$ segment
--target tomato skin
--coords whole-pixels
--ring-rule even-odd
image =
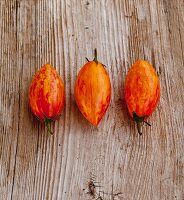
[[[57,120],[61,113],[64,105],[64,100],[65,96],[64,91],[64,85],[62,80],[54,68],[49,64],[45,64],[35,75],[32,80],[29,90],[29,103],[31,110],[36,117],[40,119],[38,120],[44,121],[49,119],[53,121]]]
[[[89,61],[91,62],[86,63],[81,69],[77,77],[75,84],[75,99],[79,109],[84,116],[89,122],[95,126],[97,126],[105,113],[109,105],[111,96],[111,85],[109,76],[103,64],[93,61]]]
[[[152,114],[152,113],[155,109],[159,101],[160,97],[160,82],[158,77],[154,69],[151,64],[150,65],[147,61],[141,60],[137,60],[133,65],[128,72],[125,82],[125,99],[128,109],[130,116],[133,117],[133,113],[135,112],[138,117],[147,117]]]

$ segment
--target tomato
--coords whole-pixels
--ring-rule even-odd
[[[63,108],[64,102],[64,85],[62,80],[54,68],[49,64],[45,64],[35,75],[31,83],[29,90],[29,102],[31,110],[36,117],[41,121],[45,123],[49,132],[52,133],[50,126],[51,121],[53,121],[57,120],[61,113]]]
[[[108,73],[103,64],[97,61],[97,54],[95,49],[95,57],[93,61],[90,61],[85,64],[81,69],[77,77],[75,84],[75,99],[79,109],[84,116],[89,122],[95,126],[97,126],[104,115],[109,105],[111,96],[111,86],[110,79]]]
[[[151,115],[155,109],[159,101],[160,97],[160,82],[158,77],[154,69],[151,64],[150,65],[147,61],[141,60],[137,60],[130,69],[126,77],[125,84],[125,99],[128,109],[130,116],[136,121],[138,129],[138,131],[141,135],[140,126],[140,125],[143,121],[149,125],[145,120],[145,118]]]

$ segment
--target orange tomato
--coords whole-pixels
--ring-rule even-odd
[[[31,110],[38,119],[45,123],[49,132],[52,133],[50,128],[50,124],[52,120],[53,121],[57,120],[60,115],[61,114],[64,103],[64,85],[62,80],[54,68],[49,64],[45,64],[35,75],[31,83],[29,91],[29,102]]]
[[[130,116],[135,120],[137,124],[138,131],[141,135],[140,126],[140,125],[143,121],[149,125],[145,120],[145,118],[152,114],[156,107],[160,98],[160,82],[158,77],[154,69],[151,64],[150,65],[147,61],[141,60],[137,60],[130,69],[126,77],[125,84],[125,99],[128,109]]]
[[[75,99],[79,109],[84,116],[89,122],[95,126],[97,126],[105,113],[109,105],[111,96],[111,85],[109,76],[103,64],[97,61],[96,50],[95,51],[95,57],[93,61],[90,61],[85,64],[81,69],[77,77],[75,84]]]

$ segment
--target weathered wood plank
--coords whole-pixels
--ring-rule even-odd
[[[21,68],[17,64],[17,53],[16,55],[17,47],[17,40],[16,7],[16,1],[0,1],[0,26],[1,28],[0,35],[0,89],[1,93],[0,98],[0,161],[0,174],[1,172],[0,181],[0,199],[10,199],[12,194],[14,178],[16,158],[16,152],[17,142],[19,127],[19,120],[20,112],[19,108],[20,104],[20,84],[20,74]]]
[[[173,1],[161,0],[134,0],[130,1],[122,0],[112,1],[78,0],[29,0],[1,0],[0,5],[0,24],[1,28],[0,49],[0,111],[1,115],[0,124],[1,133],[0,138],[0,199],[39,199],[80,200],[93,199],[92,195],[88,194],[88,184],[91,179],[97,182],[96,197],[100,194],[103,200],[118,199],[146,200],[151,199],[184,200],[184,134],[184,114],[183,110],[184,98],[184,33],[184,2],[180,0]],[[123,83],[127,72],[132,63],[140,57],[152,62],[159,75],[161,82],[162,95],[158,109],[149,119],[153,127],[143,127],[143,137],[138,135],[134,122],[130,121],[123,98]],[[107,67],[111,78],[113,93],[110,107],[98,128],[92,127],[79,112],[74,100],[74,85],[77,73],[85,61],[85,57],[93,58],[92,51],[96,47],[98,51],[98,57]],[[39,123],[29,111],[27,98],[29,85],[32,77],[39,68],[48,61],[57,69],[64,81],[66,90],[66,104],[60,120],[53,124],[54,136],[49,136],[43,124]]]

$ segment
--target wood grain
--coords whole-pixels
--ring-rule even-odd
[[[184,0],[113,0],[24,0],[0,0],[0,7],[0,101],[0,192],[0,199],[5,200],[83,200],[98,199],[99,194],[104,200],[184,200],[184,194],[184,86]],[[135,123],[130,120],[124,101],[123,92],[123,84],[128,68],[139,58],[145,59],[154,65],[161,81],[161,101],[156,111],[149,119],[152,127],[143,127],[143,135],[139,136],[136,129]],[[105,64],[110,75],[113,92],[110,106],[105,116],[97,128],[91,126],[80,113],[74,101],[74,83],[78,72],[85,62],[85,57],[93,59],[93,48],[97,48],[99,60]],[[44,63],[49,63],[54,66],[65,82],[66,96],[65,108],[59,121],[51,125],[55,136],[48,135],[44,125],[37,121],[31,113],[28,106],[28,90],[32,76]],[[95,187],[95,196],[89,194],[89,181],[98,182],[93,184],[102,187]]]

